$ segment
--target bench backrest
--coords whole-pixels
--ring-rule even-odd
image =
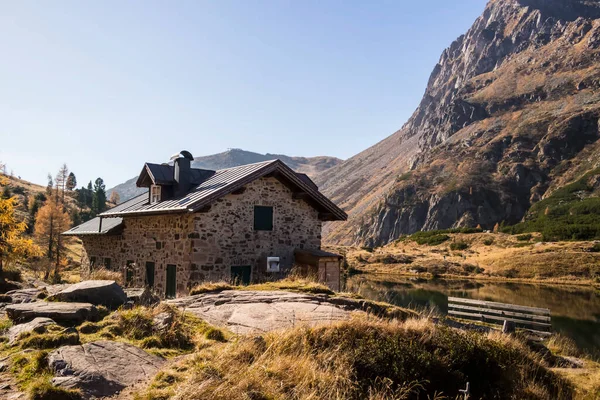
[[[541,333],[549,333],[552,329],[550,313],[550,309],[523,306],[503,303],[452,297],[448,297],[448,314],[454,317],[468,319],[476,319],[483,322],[498,324],[502,324],[506,321],[513,322],[518,327],[527,329]]]

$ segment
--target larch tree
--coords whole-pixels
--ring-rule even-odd
[[[20,221],[15,212],[15,208],[17,204],[17,200],[14,196],[9,198],[0,198],[0,281],[4,280],[2,272],[5,265],[11,262],[19,261],[31,256],[37,256],[41,254],[40,249],[29,239],[23,235],[27,228],[26,222]],[[4,176],[0,176],[0,186],[6,186],[9,182]]]
[[[56,176],[55,181],[56,188],[57,192],[57,196],[60,195],[60,200],[64,203],[65,192],[67,189],[69,174],[68,168],[65,162],[60,168]]]
[[[120,196],[117,192],[113,190],[111,193],[110,198],[110,202],[116,205],[119,204],[120,200]]]
[[[67,179],[67,185],[66,183],[67,190],[72,191],[77,187],[77,180],[75,174],[72,172],[70,172]]]
[[[54,278],[58,278],[64,252],[64,238],[60,235],[71,227],[71,220],[69,215],[59,200],[51,197],[39,210],[37,214],[35,229],[35,235],[40,245],[44,247],[48,261],[48,266],[45,271],[44,280],[49,278],[52,266],[54,266]]]

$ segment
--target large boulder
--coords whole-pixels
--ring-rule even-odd
[[[136,383],[148,380],[154,376],[165,362],[164,358],[149,354],[141,349],[127,343],[108,341],[97,341],[75,346],[64,346],[50,353],[48,357],[48,365],[55,375],[52,382],[55,386],[80,390],[85,398],[89,398],[111,396]]]
[[[221,292],[212,292],[170,300],[166,302],[194,314],[212,324],[226,328],[238,334],[261,333],[303,324],[311,326],[322,324],[327,324],[349,318],[352,311],[361,309],[357,307],[349,307],[345,304],[336,304],[335,300],[327,296],[277,291],[250,291],[229,290]]]
[[[28,332],[35,331],[42,328],[46,326],[55,324],[55,321],[49,318],[45,317],[37,317],[31,321],[26,323],[15,325],[9,328],[7,332],[7,336],[9,340],[9,344],[14,343],[22,333]]]
[[[24,289],[19,289],[10,291],[5,294],[11,297],[13,303],[26,303],[38,301],[42,298],[46,296],[44,289],[40,288],[28,288]]]
[[[71,324],[78,324],[87,320],[97,320],[99,316],[99,312],[94,305],[87,303],[74,303],[52,302],[38,301],[38,302],[15,304],[8,305],[5,310],[9,318],[16,322],[24,322],[32,320],[39,317],[45,317],[50,318],[58,323]]]
[[[118,308],[127,301],[127,296],[121,287],[115,281],[103,280],[88,280],[70,286],[48,297],[49,301],[84,302],[96,305],[102,305],[112,309]]]

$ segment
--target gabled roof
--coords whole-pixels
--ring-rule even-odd
[[[147,192],[101,214],[100,217],[109,217],[171,213],[190,212],[195,212],[210,204],[220,198],[243,187],[254,180],[268,175],[275,176],[298,193],[304,193],[307,200],[325,214],[329,220],[347,220],[347,214],[317,190],[317,186],[306,176],[300,176],[278,159],[215,171],[212,175],[208,176],[200,183],[189,191],[186,195],[152,204],[150,204]]]
[[[174,177],[174,165],[162,164],[146,163],[139,176],[136,182],[136,187],[150,187],[151,184],[162,185],[171,185],[176,183]],[[216,171],[194,168],[190,168],[189,172],[190,174],[190,182],[193,184],[199,184],[203,181],[214,175]]]
[[[102,235],[116,233],[118,232],[124,219],[119,217],[109,218],[104,218],[96,217],[61,234],[70,235],[76,236],[83,235]]]

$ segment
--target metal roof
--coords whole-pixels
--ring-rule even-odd
[[[102,224],[100,229],[100,217],[96,217],[67,231],[62,234],[65,235],[94,235],[107,234],[115,230],[121,226],[124,219],[119,217],[107,218],[102,218]]]
[[[212,175],[207,173],[212,171],[206,171],[205,180],[189,191],[186,195],[151,204],[147,193],[143,194],[101,214],[102,217],[111,217],[131,215],[142,215],[185,212],[194,212],[210,204],[216,200],[234,191],[259,178],[272,173],[277,173],[279,177],[284,178],[293,185],[309,195],[310,199],[326,212],[331,214],[337,220],[347,220],[347,214],[319,192],[316,185],[312,185],[298,175],[280,160],[271,160],[263,162],[214,171]]]

